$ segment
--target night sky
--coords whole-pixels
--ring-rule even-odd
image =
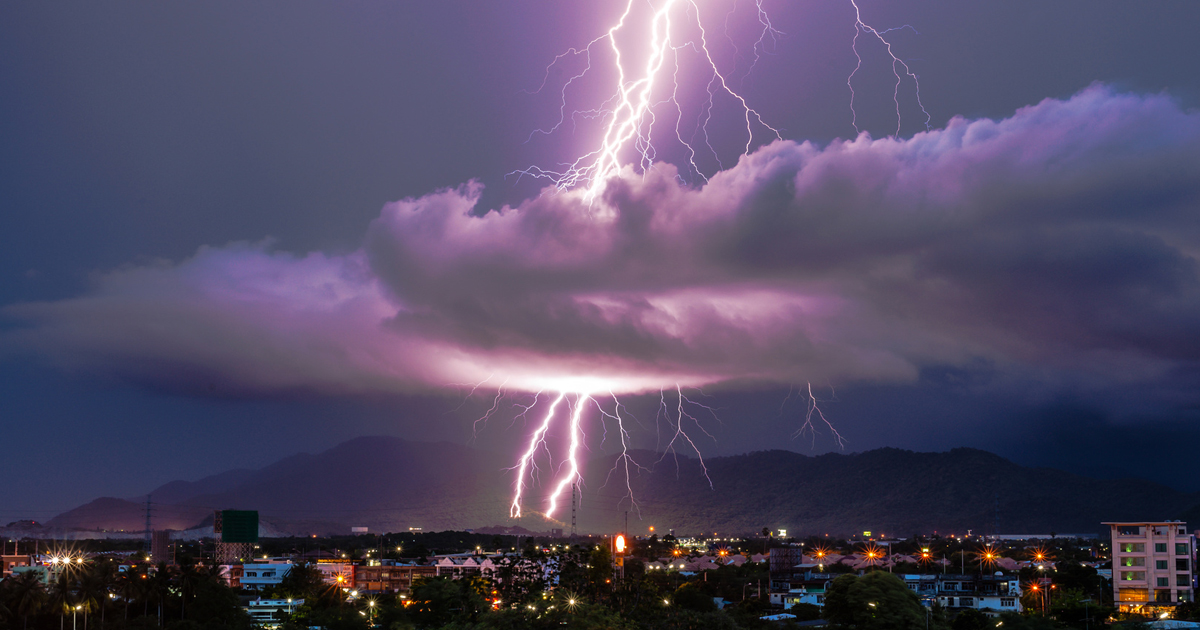
[[[705,457],[778,447],[814,454],[833,450],[985,448],[1019,462],[1104,477],[1136,476],[1199,491],[1194,452],[1200,436],[1200,87],[1200,3],[1118,1],[858,2],[864,21],[887,32],[895,54],[919,76],[922,113],[908,76],[897,93],[883,46],[860,34],[853,113],[846,79],[856,68],[854,6],[847,0],[762,2],[778,35],[754,48],[760,25],[751,1],[699,2],[716,62],[737,91],[784,140],[754,125],[751,154],[740,156],[746,127],[729,98],[715,100],[709,150],[690,162],[685,148],[663,140],[648,172],[630,167],[594,200],[512,172],[567,163],[596,146],[599,127],[584,115],[545,135],[558,119],[562,83],[582,68],[578,54],[552,61],[613,25],[623,3],[557,0],[446,2],[17,3],[0,8],[0,418],[4,447],[0,521],[47,518],[97,496],[138,496],[163,482],[261,465],[362,435],[393,435],[517,452],[534,424],[513,416],[539,390],[585,391],[625,403],[633,446],[662,446],[654,420],[661,398],[674,410],[677,384],[705,429],[691,434]],[[598,48],[592,74],[568,91],[569,111],[598,105],[611,91]],[[816,433],[801,433],[810,388],[844,445],[814,416]],[[679,93],[693,96],[705,83],[684,71]],[[601,433],[598,413],[589,414],[589,437]]]

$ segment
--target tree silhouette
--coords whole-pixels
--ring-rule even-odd
[[[50,610],[57,610],[60,615],[60,630],[65,626],[65,614],[72,609],[74,598],[72,581],[68,577],[66,572],[61,572],[51,585],[48,593],[47,602]]]
[[[46,592],[38,574],[32,571],[26,571],[15,577],[5,580],[6,587],[5,598],[8,607],[11,613],[22,617],[23,623],[23,628],[27,629],[29,615],[38,613],[46,599]]]

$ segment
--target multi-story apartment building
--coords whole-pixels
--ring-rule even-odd
[[[1195,536],[1187,533],[1186,523],[1178,521],[1159,522],[1105,522],[1111,528],[1114,600],[1121,612],[1149,613],[1170,608],[1181,602],[1192,601],[1195,575]]]

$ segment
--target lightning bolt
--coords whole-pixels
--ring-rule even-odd
[[[514,498],[510,506],[510,518],[520,518],[522,514],[522,508],[521,501],[523,493],[526,475],[534,472],[537,467],[534,458],[540,446],[544,446],[544,439],[554,417],[555,410],[565,397],[566,393],[560,393],[551,404],[542,423],[531,437],[528,448],[517,464],[517,477]]]
[[[548,500],[548,507],[545,513],[547,518],[551,518],[558,506],[558,500],[564,489],[582,478],[579,471],[578,452],[583,434],[581,426],[581,419],[586,400],[590,399],[589,394],[579,394],[570,417],[570,442],[566,459],[566,464],[569,472],[561,478]]]
[[[603,192],[607,181],[629,165],[644,173],[653,167],[657,155],[654,140],[658,106],[669,106],[675,118],[674,139],[685,151],[689,170],[707,183],[709,177],[697,163],[697,144],[702,141],[721,171],[725,167],[711,141],[708,130],[717,96],[727,97],[738,107],[745,128],[742,155],[749,154],[757,141],[782,140],[781,131],[764,121],[760,113],[731,85],[730,74],[721,70],[709,47],[709,37],[696,0],[628,0],[615,24],[583,46],[558,54],[547,67],[540,87],[531,94],[539,93],[548,86],[552,69],[566,59],[583,58],[583,68],[570,74],[559,92],[558,120],[550,127],[533,130],[529,137],[554,134],[569,120],[598,119],[603,121],[597,147],[555,168],[533,166],[511,172],[509,176],[549,179],[558,190],[582,188],[588,204]],[[845,81],[850,91],[851,124],[860,133],[855,102],[854,79],[864,64],[858,37],[868,35],[882,44],[891,63],[895,80],[893,95],[897,121],[895,136],[901,134],[901,89],[906,79],[911,80],[917,104],[924,116],[926,129],[930,128],[931,116],[922,102],[918,75],[894,51],[888,32],[914,28],[909,25],[881,30],[865,22],[856,0],[847,0],[854,12],[855,33],[850,45],[857,63]],[[569,91],[593,70],[594,56],[606,49],[617,79],[610,96],[597,106],[568,113]],[[680,99],[681,52],[690,51],[703,69],[700,77],[707,77],[707,99],[699,105],[692,135],[685,140],[683,131],[684,109]],[[775,27],[761,0],[753,3],[760,29],[758,38],[751,47],[752,56],[742,80],[751,74],[762,56],[773,51],[782,32]],[[639,23],[636,7],[648,5],[650,14],[643,19],[648,27],[642,57],[622,49],[621,37]],[[726,37],[734,49],[734,60],[744,57],[728,33],[730,17],[737,11],[737,0],[725,17]]]
[[[820,406],[821,401],[814,394],[811,383],[807,383],[807,389],[808,397],[805,418],[804,422],[798,430],[794,433],[793,437],[798,437],[807,432],[812,435],[814,447],[817,431],[813,421],[814,416],[824,423],[836,440],[840,448],[844,448],[845,441],[835,427],[825,416]]]
[[[624,425],[624,420],[619,412],[622,406],[615,393],[609,392],[613,399],[613,412],[610,414],[597,404],[602,418],[608,418],[616,422],[621,445],[621,453],[614,461],[613,467],[609,472],[604,485],[606,486],[612,477],[613,473],[623,468],[625,481],[626,494],[624,498],[629,500],[632,507],[637,511],[640,519],[640,507],[635,499],[632,487],[630,465],[639,470],[647,470],[635,461],[629,454],[630,435]]]
[[[912,80],[917,103],[925,117],[924,123],[927,131],[930,127],[931,116],[921,101],[920,88],[918,77],[903,60],[895,55],[892,43],[883,36],[887,33],[895,30],[910,29],[915,33],[916,29],[909,25],[888,29],[881,31],[863,22],[860,9],[855,0],[849,0],[855,12],[855,34],[851,45],[858,63],[847,79],[847,85],[851,93],[850,104],[853,125],[856,133],[861,132],[857,123],[857,114],[854,108],[855,93],[852,82],[853,78],[861,68],[863,60],[857,48],[859,36],[864,33],[872,35],[883,44],[890,59],[895,80],[893,97],[897,121],[895,136],[900,136],[901,126],[900,90],[903,80],[900,69],[903,68],[903,74]]]
[[[708,474],[708,470],[700,450],[683,426],[685,418],[693,423],[703,432],[711,438],[711,434],[707,432],[696,418],[685,410],[684,403],[697,404],[684,396],[681,389],[677,384],[676,388],[677,400],[673,422],[667,404],[665,396],[660,392],[660,417],[666,418],[669,424],[673,424],[674,433],[664,449],[660,462],[668,453],[675,457],[676,452],[675,445],[677,441],[686,442],[696,454],[703,473],[711,488],[713,487],[712,481]],[[698,405],[712,412],[712,409],[703,405]],[[678,467],[678,459],[675,463]]]
[[[583,70],[570,76],[562,88],[559,120],[550,129],[533,132],[548,134],[560,128],[567,119],[567,90],[591,70],[593,49],[607,44],[617,78],[615,92],[598,107],[571,114],[605,120],[598,147],[556,170],[533,166],[509,174],[550,179],[559,190],[585,186],[585,199],[590,202],[603,191],[606,181],[619,173],[624,165],[624,155],[632,150],[643,173],[652,166],[656,153],[652,139],[656,105],[666,103],[675,105],[678,120],[682,116],[678,94],[679,51],[689,49],[697,53],[709,74],[707,115],[711,117],[711,101],[719,93],[728,94],[741,108],[746,129],[745,153],[749,153],[754,144],[756,125],[776,139],[782,139],[780,132],[766,122],[741,94],[734,90],[714,59],[708,47],[708,34],[700,18],[699,8],[694,0],[665,0],[649,17],[648,53],[641,61],[628,62],[620,44],[620,36],[628,27],[638,1],[628,0],[616,24],[581,48],[573,48],[557,56],[547,69],[547,78],[552,67],[567,57],[583,56],[586,64]],[[680,39],[676,34],[677,22],[681,17],[698,31],[699,38]],[[691,165],[696,173],[707,179],[695,164],[695,148],[683,138],[676,125],[676,138],[689,152]],[[764,37],[775,32],[760,2],[756,3],[764,26]],[[663,85],[669,86],[669,96],[656,100],[655,96]],[[759,46],[755,43],[756,59]]]

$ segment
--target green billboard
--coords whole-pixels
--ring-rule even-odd
[[[259,516],[257,511],[231,510],[223,510],[221,514],[221,541],[227,543],[257,543],[259,539],[258,535],[259,525]]]

